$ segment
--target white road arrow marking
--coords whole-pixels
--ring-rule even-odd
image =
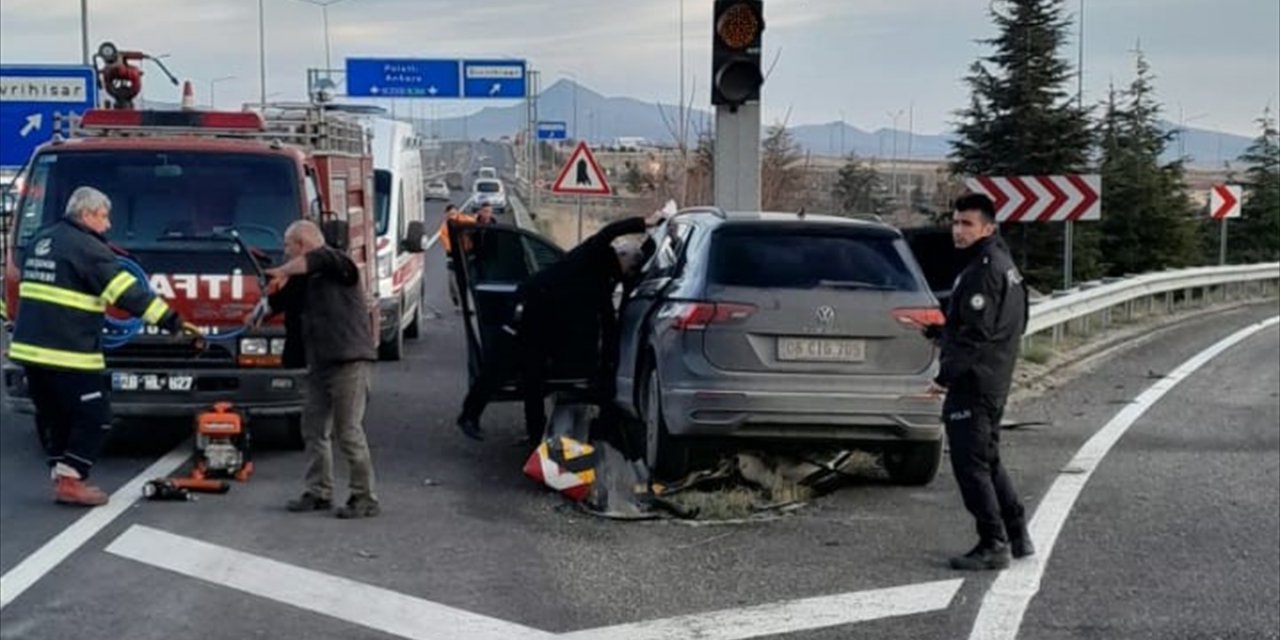
[[[20,131],[20,136],[25,138],[33,131],[41,129],[42,124],[43,114],[38,113],[27,116],[25,124]]]
[[[107,553],[404,638],[424,640],[504,640],[515,638],[535,640],[608,638],[612,640],[679,640],[696,637],[705,640],[743,640],[947,609],[964,581],[960,578],[786,601],[557,634],[470,612],[400,593],[140,525],[133,525],[106,547]]]

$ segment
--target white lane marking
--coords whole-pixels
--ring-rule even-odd
[[[549,639],[678,640],[695,637],[705,640],[743,640],[767,635],[789,633],[946,609],[963,583],[962,578],[825,596],[556,634],[489,617],[373,586],[140,525],[133,525],[105,548],[108,553],[358,625],[414,640],[454,639],[465,640]]]
[[[143,563],[397,636],[418,640],[496,640],[553,638],[551,634],[520,625],[446,606],[381,588],[276,561],[139,525],[133,525],[107,547],[107,552]]]
[[[437,242],[441,234],[439,230],[429,238],[427,243],[423,247],[423,252],[429,251]]]
[[[113,493],[107,505],[90,509],[81,517],[11,569],[0,578],[0,609],[6,606],[59,564],[141,498],[143,485],[149,480],[170,475],[187,461],[191,454],[191,441],[184,441]]]
[[[1029,526],[1029,531],[1038,553],[1027,559],[1014,562],[1011,567],[999,574],[984,597],[969,640],[1015,640],[1027,608],[1039,589],[1043,575],[1054,545],[1069,513],[1088,480],[1111,448],[1138,419],[1163,396],[1183,380],[1224,351],[1257,333],[1280,322],[1280,315],[1244,328],[1212,345],[1185,362],[1167,376],[1148,388],[1089,439],[1060,473],[1041,501]]]
[[[605,638],[612,640],[681,640],[692,638],[703,640],[738,640],[839,626],[884,618],[916,614],[946,609],[963,583],[961,578],[880,589],[817,597],[736,609],[718,611],[573,632],[559,637],[574,640],[587,640]]]

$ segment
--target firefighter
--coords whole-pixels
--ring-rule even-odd
[[[439,238],[445,252],[448,270],[452,272],[454,265],[452,246],[448,230],[448,226],[451,221],[456,225],[491,224],[495,222],[491,207],[484,205],[475,215],[467,214],[455,205],[451,203],[445,206],[445,217],[439,229]],[[459,306],[457,286],[454,278],[451,274],[448,280],[450,296],[455,308]],[[463,248],[469,251],[470,247]]]
[[[93,507],[107,503],[108,497],[102,490],[85,482],[111,427],[112,418],[102,342],[105,307],[120,308],[174,334],[197,332],[121,265],[103,235],[110,229],[111,202],[103,192],[83,185],[72,192],[61,220],[40,230],[24,249],[19,297],[21,309],[10,347],[10,359],[24,366],[30,396],[35,407],[37,428],[45,442],[51,468],[55,502]]]
[[[542,437],[546,423],[544,402],[546,381],[550,376],[553,354],[560,372],[586,373],[588,367],[600,395],[608,395],[617,343],[617,317],[612,297],[618,284],[638,270],[643,260],[643,251],[635,243],[613,243],[622,236],[642,233],[661,222],[664,213],[657,212],[647,218],[632,217],[609,224],[568,253],[563,259],[530,277],[520,288],[520,311],[517,350],[528,442],[535,443]],[[484,439],[478,421],[499,377],[491,370],[483,371],[467,395],[457,425],[469,438]]]
[[[953,243],[969,260],[953,287],[944,327],[926,332],[940,338],[941,367],[928,392],[935,395],[944,393],[943,414],[952,465],[964,505],[976,520],[979,543],[968,553],[949,560],[956,570],[993,570],[1007,567],[1011,557],[1022,558],[1035,553],[1025,524],[1025,510],[1002,463],[999,450],[1000,425],[1028,315],[1028,302],[1023,280],[999,234],[992,200],[983,194],[970,194],[956,200],[952,223]]]

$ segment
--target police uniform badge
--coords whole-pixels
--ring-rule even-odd
[[[981,294],[975,294],[969,299],[969,304],[972,309],[976,311],[980,311],[984,309],[986,305],[986,298]]]

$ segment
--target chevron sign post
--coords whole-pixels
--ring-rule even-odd
[[[977,176],[966,179],[966,186],[970,191],[986,194],[995,204],[997,221],[1007,223],[1063,222],[1067,225],[1064,240],[1064,288],[1071,288],[1073,263],[1073,222],[1101,220],[1101,176],[1091,175],[1016,176],[1006,177]]]
[[[1241,202],[1243,194],[1243,189],[1241,185],[1214,184],[1210,193],[1210,206],[1209,211],[1211,218],[1221,221],[1220,232],[1220,265],[1225,265],[1227,248],[1227,222],[1229,218],[1241,217]]]
[[[968,190],[988,195],[995,202],[998,222],[1056,222],[1096,220],[1101,219],[1101,178],[1097,175],[1062,175],[1057,176],[974,177],[966,180]]]

